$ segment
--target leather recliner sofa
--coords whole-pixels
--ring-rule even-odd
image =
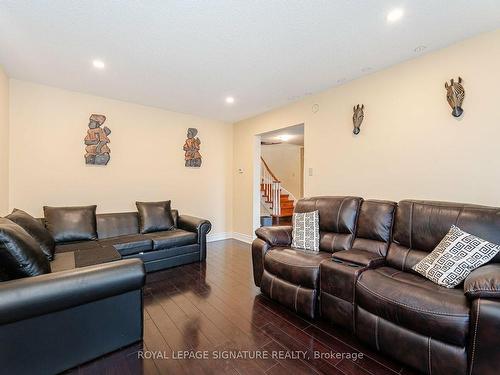
[[[123,259],[138,258],[144,261],[146,272],[150,272],[190,263],[204,261],[206,257],[206,238],[211,229],[211,223],[207,220],[185,215],[179,215],[178,210],[172,210],[175,229],[144,234],[139,233],[139,217],[137,212],[114,213],[100,214],[96,215],[98,239],[68,243],[58,243],[56,247],[56,262],[58,253],[97,248],[104,246],[113,246],[121,255]]]
[[[451,290],[437,285],[413,271],[411,267],[433,250],[453,225],[496,244],[500,244],[500,208],[441,202],[407,200],[399,202],[364,200],[358,197],[317,197],[297,201],[295,212],[319,211],[320,223],[320,252],[314,253],[291,248],[292,227],[267,227],[258,229],[252,247],[254,280],[264,294],[293,310],[310,318],[320,317],[349,330],[369,346],[424,373],[433,374],[496,374],[500,365],[497,350],[500,344],[500,255],[496,256],[491,262],[473,271],[462,284]]]

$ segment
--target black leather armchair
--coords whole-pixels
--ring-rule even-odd
[[[1,372],[8,374],[49,374],[58,373],[142,339],[143,332],[142,289],[145,282],[145,272],[143,262],[137,259],[130,259],[105,264],[14,280],[0,283],[0,341],[2,348],[0,354]]]

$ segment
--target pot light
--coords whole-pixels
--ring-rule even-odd
[[[105,67],[105,63],[101,60],[96,59],[92,61],[92,64],[94,68],[99,69],[104,69]]]
[[[277,136],[278,139],[285,142],[291,139],[292,137],[293,136],[289,135],[284,134],[286,135],[281,135]]]
[[[403,17],[404,13],[403,9],[399,8],[396,8],[389,12],[387,16],[387,21],[391,23],[393,23],[399,20]]]
[[[226,97],[225,102],[228,104],[233,104],[235,101],[234,97],[228,96],[230,97]]]

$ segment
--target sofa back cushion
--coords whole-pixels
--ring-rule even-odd
[[[397,203],[391,201],[369,200],[364,200],[361,205],[358,222],[356,235],[353,244],[352,248],[358,250],[364,250],[379,255],[386,256],[391,238],[394,219]]]
[[[393,233],[393,241],[390,246],[387,258],[388,263],[396,268],[408,271],[434,249],[448,232],[453,224],[465,231],[490,242],[500,245],[500,208],[445,202],[409,200],[399,202],[396,212]],[[491,261],[500,263],[500,254]]]
[[[357,220],[362,198],[358,197],[317,197],[302,199],[298,201],[293,212],[298,213],[309,212],[319,210],[320,250],[331,252],[350,249],[352,245],[356,231]]]
[[[4,218],[0,218],[0,280],[4,281],[13,279],[50,273],[50,263],[46,256],[42,251],[36,240],[21,227],[9,219]]]
[[[139,216],[139,228],[141,234],[172,230],[175,226],[171,212],[171,200],[166,201],[154,202],[136,202]]]
[[[55,207],[44,206],[45,225],[57,243],[77,241],[93,240],[97,240],[96,217],[96,205],[89,206]]]
[[[50,261],[53,259],[55,250],[55,241],[50,233],[39,219],[33,217],[27,213],[23,211],[18,209],[14,209],[12,213],[6,216],[6,218],[14,222],[20,226],[30,234],[38,243],[41,249]]]
[[[122,213],[114,213],[98,214],[96,215],[97,221],[97,226],[98,238],[101,239],[127,235],[139,234],[139,218],[137,212],[124,212]],[[178,211],[174,209],[171,210],[175,227],[177,227]]]

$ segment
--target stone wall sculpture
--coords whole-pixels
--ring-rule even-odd
[[[86,164],[97,165],[107,165],[110,159],[110,149],[107,144],[110,143],[110,139],[107,137],[111,134],[111,130],[106,126],[102,127],[102,126],[106,120],[106,116],[97,114],[92,114],[89,119],[88,129],[84,142],[86,146],[85,151],[86,149],[85,160]]]
[[[185,152],[185,167],[201,167],[202,161],[202,157],[199,151],[201,143],[200,139],[196,136],[199,131],[195,128],[189,128],[187,132],[187,138],[183,147],[183,149]]]

